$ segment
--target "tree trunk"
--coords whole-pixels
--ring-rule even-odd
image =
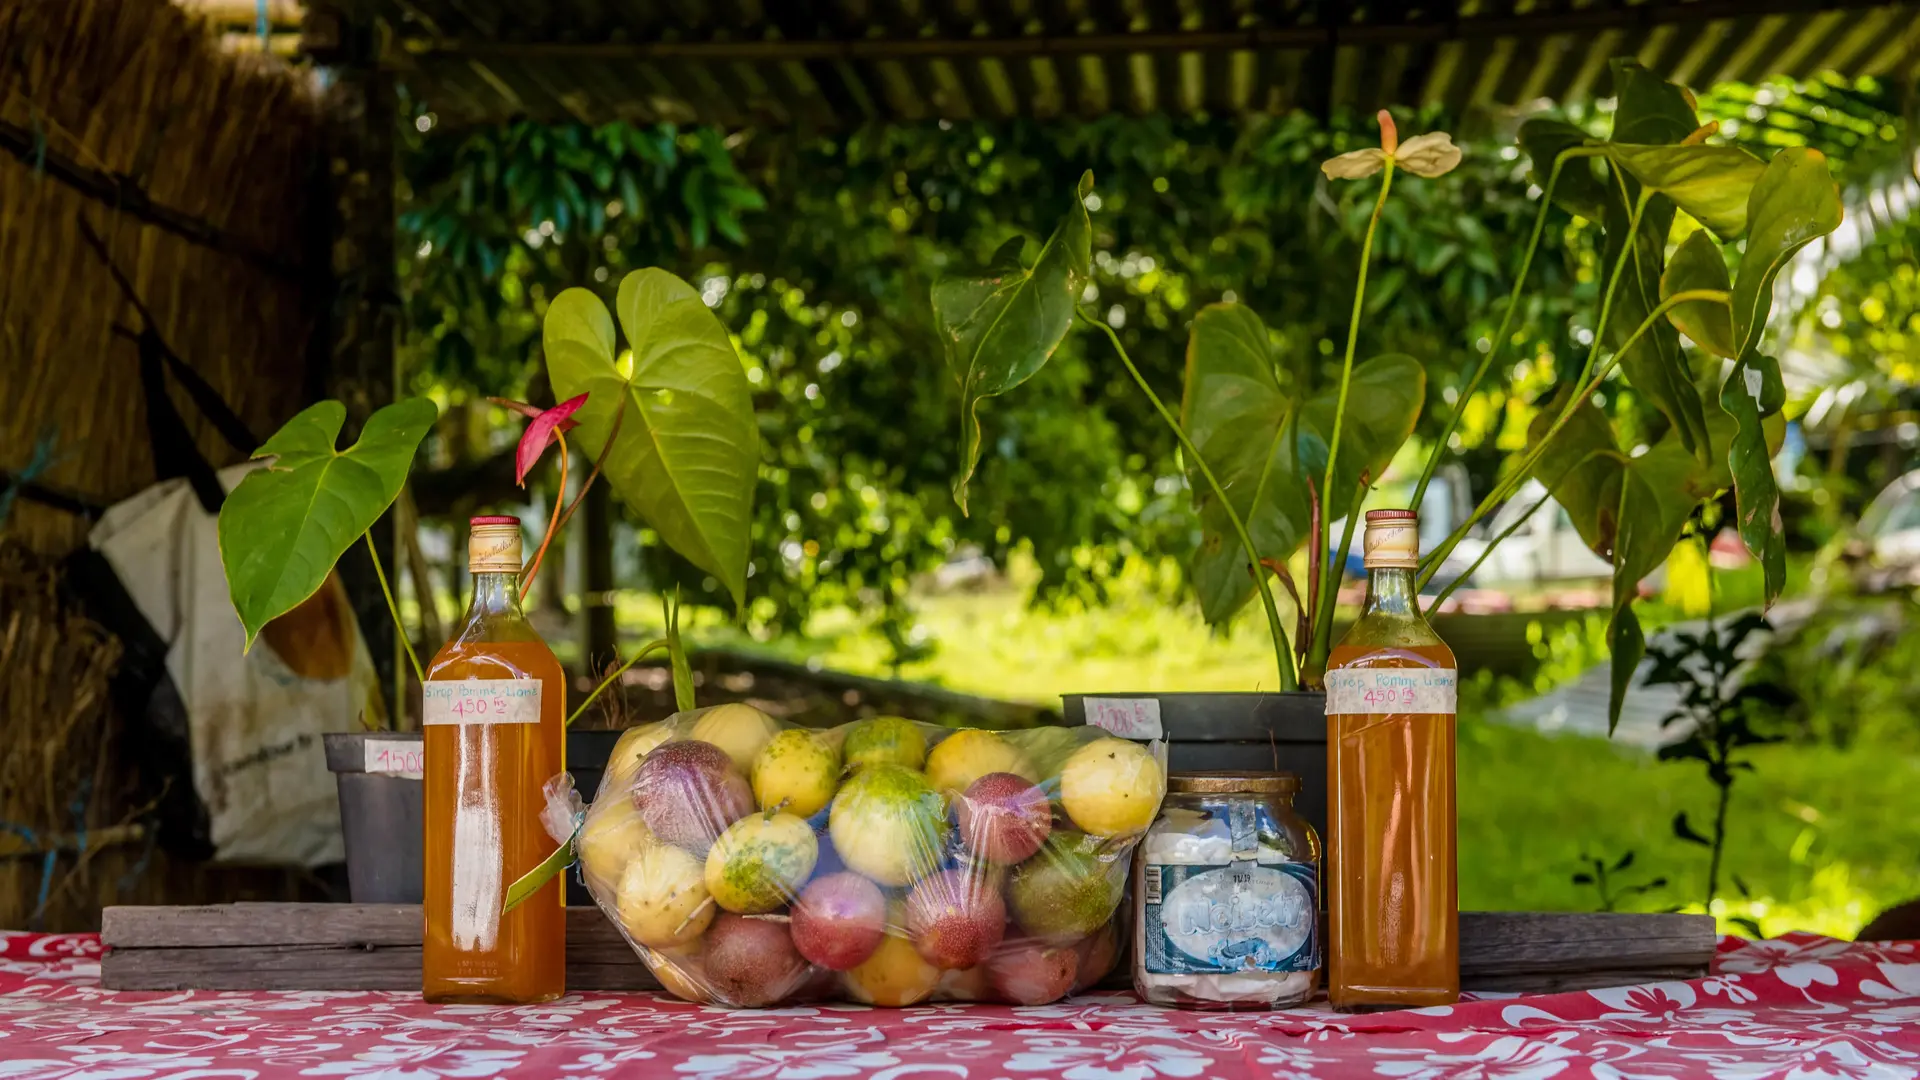
[[[596,483],[589,490],[579,516],[584,518],[581,541],[584,545],[584,577],[581,608],[584,621],[582,656],[585,670],[596,671],[615,660],[618,642],[611,593],[615,586],[612,547],[614,519],[611,490],[607,483]]]

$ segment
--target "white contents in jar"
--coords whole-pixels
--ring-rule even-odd
[[[1253,807],[1242,804],[1229,816],[1176,808],[1166,810],[1141,847],[1143,916],[1135,920],[1135,978],[1146,987],[1199,1001],[1252,1005],[1304,1002],[1313,992],[1318,970],[1316,872],[1312,864],[1298,862],[1251,828]]]

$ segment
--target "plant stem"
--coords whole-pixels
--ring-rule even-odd
[[[383,595],[399,639],[413,668],[417,680],[424,683],[424,672],[403,623],[370,531],[363,534]],[[399,718],[395,716],[394,721],[397,726]]]
[[[1551,198],[1567,156],[1564,152],[1554,160],[1518,274],[1511,290],[1505,310],[1490,347],[1464,389],[1456,399],[1454,408],[1427,461],[1412,498],[1411,508],[1417,511],[1423,503],[1424,495],[1461,420],[1467,403],[1508,344],[1510,327],[1541,238],[1551,204]]]
[[[681,607],[678,585],[671,594],[662,593],[664,631],[670,659],[677,711],[688,712],[696,708],[696,699],[691,668],[679,631],[679,619]]]
[[[1487,545],[1469,567],[1445,587],[1426,608],[1427,613],[1436,612],[1447,597],[1451,595],[1460,584],[1473,575],[1495,549],[1523,524],[1551,498],[1550,485],[1548,491]]]
[[[1332,501],[1336,490],[1334,478],[1341,443],[1360,320],[1364,310],[1364,302],[1372,245],[1377,226],[1389,195],[1394,168],[1394,161],[1389,157],[1384,165],[1382,184],[1364,235],[1355,294],[1349,325],[1333,426],[1321,488],[1325,500],[1324,515],[1332,515],[1334,508]],[[1337,582],[1339,570],[1329,561],[1322,567],[1330,582]],[[1324,534],[1313,537],[1314,544],[1324,550],[1328,542]],[[1325,607],[1327,590],[1323,589],[1322,603]],[[1316,627],[1316,641],[1321,635]]]
[[[1359,504],[1365,495],[1358,493],[1346,516],[1337,560],[1329,556],[1325,583],[1321,590],[1318,610],[1314,612],[1311,647],[1303,663],[1305,677],[1310,685],[1320,685],[1323,678],[1327,659],[1330,650],[1332,625],[1337,606],[1338,585],[1342,578],[1356,524],[1359,518]],[[1360,491],[1367,490],[1364,476]]]
[[[1710,857],[1707,898],[1706,902],[1710,913],[1712,903],[1717,894],[1718,875],[1720,870],[1726,833],[1726,822],[1730,800],[1732,777],[1728,770],[1726,783],[1718,784],[1719,792]]]
[[[621,402],[616,412],[606,444],[595,460],[591,472],[580,490],[559,517],[558,529],[563,529],[583,501],[588,491],[600,475],[620,432],[626,409],[631,399],[630,394],[623,392]]]
[[[631,658],[604,678],[595,688],[566,719],[565,725],[569,727],[592,703],[604,691],[638,661],[655,652],[668,647],[668,643],[664,638],[650,642],[644,646]]]
[[[1372,243],[1391,188],[1394,164],[1390,156],[1384,165],[1381,187],[1364,235],[1354,299],[1344,353],[1334,421],[1321,488],[1326,497],[1322,515],[1331,514],[1335,472],[1341,444],[1360,320],[1363,314]],[[1332,619],[1337,606],[1337,593],[1358,513],[1367,485],[1364,478],[1346,511],[1344,532],[1337,559],[1332,556],[1323,528],[1316,528],[1312,541],[1316,550],[1328,553],[1321,560],[1317,606],[1311,614],[1310,641],[1302,666],[1310,684],[1319,680],[1330,644]]]
[[[1112,328],[1102,321],[1079,311],[1083,319],[1102,330],[1109,338],[1131,376],[1175,436],[1185,453],[1200,472],[1231,523],[1249,561],[1250,569],[1268,621],[1274,647],[1281,692],[1297,691],[1298,683],[1290,652],[1291,644],[1282,625],[1257,551],[1243,521],[1210,468],[1183,428],[1142,376]]]
[[[1627,262],[1633,253],[1633,238],[1651,193],[1643,191],[1630,215],[1627,228],[1628,240],[1613,267],[1603,297],[1591,344],[1579,378],[1574,383],[1576,390],[1564,404],[1545,437],[1528,450],[1520,465],[1490,491],[1463,523],[1421,561],[1424,567],[1416,581],[1416,587],[1424,586],[1471,527],[1507,498],[1530,475],[1532,467],[1570,416],[1600,383],[1592,378],[1615,294]],[[1629,338],[1625,346],[1611,354],[1615,361],[1665,312],[1684,299],[1697,299],[1709,289],[1676,294],[1656,307]]]
[[[562,516],[561,505],[565,499],[569,465],[569,453],[563,432],[556,427],[553,432],[559,446],[560,479],[554,507],[541,542],[532,559],[523,573],[520,588],[522,601],[530,590],[540,568],[551,541],[556,533]]]

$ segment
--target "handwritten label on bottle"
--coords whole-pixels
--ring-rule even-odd
[[[419,740],[371,739],[364,740],[364,772],[401,778],[421,779],[424,771],[423,741]]]
[[[1150,698],[1140,699],[1110,698],[1085,698],[1084,703],[1086,723],[1100,727],[1121,738],[1140,740],[1162,739],[1164,732],[1158,700]]]
[[[541,683],[537,680],[493,679],[489,680],[431,681],[423,684],[423,725],[466,725],[533,724],[539,722],[541,710]]]
[[[1457,671],[1453,669],[1423,668],[1347,668],[1327,672],[1325,678],[1327,715],[1378,714],[1454,714],[1457,710]]]

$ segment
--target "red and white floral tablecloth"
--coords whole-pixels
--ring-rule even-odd
[[[1478,1000],[1447,1008],[1348,1017],[1318,1009],[1227,1015],[1160,1009],[1123,994],[1095,994],[1037,1008],[947,1005],[891,1010],[838,1006],[740,1012],[689,1005],[654,995],[580,994],[549,1005],[518,1008],[429,1006],[403,993],[111,993],[98,987],[98,939],[90,935],[0,934],[0,1078],[7,1080],[192,1080],[305,1077],[413,1080],[622,1076],[728,1080],[795,1080],[936,1078],[1111,1080],[1236,1077],[1542,1078],[1553,1077],[1896,1078],[1920,1075],[1920,944],[1852,944],[1806,935],[1756,942],[1726,938],[1710,978],[1558,995]]]

